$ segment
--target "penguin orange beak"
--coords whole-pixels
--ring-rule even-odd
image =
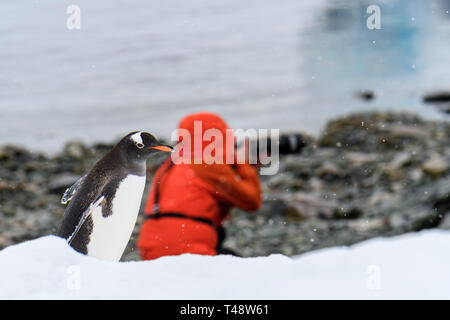
[[[159,146],[150,147],[151,149],[155,149],[161,151],[168,152],[172,152],[173,148],[169,146],[163,145]]]

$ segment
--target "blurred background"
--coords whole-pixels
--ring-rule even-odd
[[[185,113],[205,109],[220,112],[234,128],[279,128],[283,130],[301,130],[317,135],[329,119],[349,112],[365,110],[407,109],[434,119],[444,116],[422,103],[422,96],[429,91],[446,89],[450,76],[447,71],[450,27],[450,0],[436,0],[346,1],[342,0],[282,1],[153,1],[136,0],[120,1],[57,1],[45,0],[21,1],[5,0],[0,3],[0,108],[2,112],[0,131],[0,143],[13,143],[48,152],[58,151],[67,140],[76,138],[86,141],[108,141],[131,130],[144,129],[167,137]],[[381,30],[369,30],[366,26],[367,6],[376,4],[381,8]],[[77,4],[81,10],[81,30],[69,30],[66,26],[68,5]],[[369,102],[354,97],[361,91],[374,93],[376,98]]]
[[[444,216],[449,210],[450,114],[450,0],[327,0],[171,1],[3,0],[0,6],[0,247],[54,232],[65,210],[58,202],[64,190],[91,168],[92,164],[108,150],[116,139],[131,131],[146,130],[166,140],[185,114],[202,110],[217,112],[234,128],[277,128],[284,132],[301,132],[308,144],[301,154],[282,156],[279,175],[262,178],[265,197],[261,211],[251,216],[236,211],[229,225],[228,246],[247,256],[263,255],[276,252],[292,255],[323,247],[350,244],[379,235],[392,235],[434,227],[450,228],[450,220]],[[66,27],[69,5],[78,5],[81,11],[81,30],[70,30]],[[381,29],[367,29],[367,7],[377,4],[381,11]],[[139,259],[133,247],[137,228],[124,259]]]

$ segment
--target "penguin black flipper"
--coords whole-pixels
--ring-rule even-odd
[[[67,240],[68,243],[71,244],[78,234],[86,221],[90,218],[96,210],[98,210],[102,213],[102,203],[105,198],[104,196],[101,196],[94,202],[89,206],[87,210],[83,213],[79,222],[74,231]]]
[[[65,191],[61,199],[61,204],[65,205],[69,203],[72,199],[76,192],[79,190],[80,186],[85,178],[87,176],[85,175],[79,179],[70,187]]]

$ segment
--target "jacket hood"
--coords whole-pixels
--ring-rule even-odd
[[[207,112],[201,112],[185,116],[180,122],[178,128],[183,129],[188,131],[190,135],[190,139],[191,159],[198,158],[199,155],[206,155],[210,154],[214,157],[223,157],[223,163],[225,163],[227,153],[234,151],[234,136],[230,129],[231,129],[221,117],[216,114]],[[180,134],[179,142],[183,142],[183,135]],[[205,159],[204,158],[202,162],[203,164]]]

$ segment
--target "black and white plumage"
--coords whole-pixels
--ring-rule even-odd
[[[170,147],[163,145],[151,134],[144,132],[132,132],[123,138],[115,147],[96,163],[89,173],[77,181],[73,186],[66,190],[61,200],[62,204],[68,204],[61,224],[58,231],[58,236],[65,238],[74,249],[82,253],[102,259],[116,261],[120,259],[132,233],[138,214],[145,185],[146,173],[146,161],[151,154],[157,151],[171,151]]]

